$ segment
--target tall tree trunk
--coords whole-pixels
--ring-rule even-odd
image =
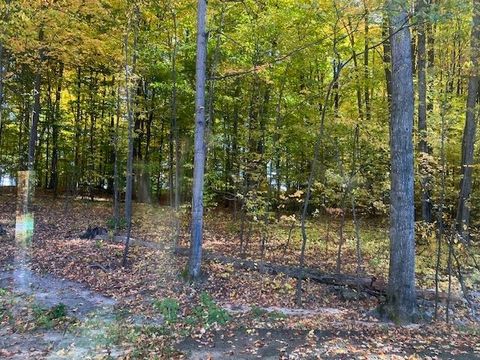
[[[157,198],[160,202],[161,198],[162,182],[161,180],[163,159],[162,154],[163,156],[164,135],[165,131],[164,131],[166,120],[162,119],[161,123],[160,134],[160,142],[158,150],[159,158],[158,162],[159,166],[159,171],[157,177]]]
[[[303,270],[305,263],[305,254],[307,242],[306,221],[313,183],[315,179],[320,155],[320,150],[324,140],[324,124],[329,101],[334,87],[338,80],[338,77],[342,68],[340,66],[338,70],[330,83],[327,91],[325,95],[324,105],[322,109],[320,121],[320,127],[316,139],[313,157],[311,164],[310,172],[306,189],[303,206],[301,212],[301,231],[302,239],[299,263],[300,271],[300,275],[297,280],[296,289],[296,302],[299,307],[302,303],[302,292]],[[335,98],[334,100],[334,108],[335,106]]]
[[[284,74],[281,82],[278,97],[278,101],[276,106],[275,127],[275,131],[273,136],[273,140],[275,148],[275,152],[273,161],[271,163],[271,168],[275,165],[275,189],[276,187],[275,196],[275,213],[277,220],[280,219],[280,204],[281,182],[281,172],[280,168],[281,160],[281,144],[280,140],[281,136],[281,131],[283,119],[282,114],[282,103],[284,99],[284,93],[287,76],[287,71],[289,67],[288,64],[285,68]],[[270,183],[274,178],[271,176]]]
[[[174,127],[173,118],[171,118],[169,137],[168,146],[169,144],[168,163],[169,169],[168,178],[170,205],[171,208],[174,208],[174,171],[174,148],[175,140]]]
[[[125,206],[125,216],[127,227],[127,236],[124,249],[122,264],[125,268],[127,264],[132,223],[132,206],[133,184],[133,168],[134,146],[134,116],[132,96],[132,89],[130,86],[130,74],[134,75],[136,68],[136,58],[138,29],[139,11],[138,5],[134,4],[135,21],[134,28],[134,37],[132,53],[132,66],[130,70],[128,64],[129,53],[128,48],[128,34],[129,30],[127,27],[127,33],[125,39],[125,71],[126,93],[127,116],[128,120],[128,149],[127,160],[126,183]]]
[[[238,198],[237,194],[240,192],[238,178],[240,175],[239,157],[238,134],[238,130],[240,106],[240,96],[241,92],[240,81],[236,80],[234,95],[233,118],[232,150],[231,153],[232,160],[231,161],[233,172],[232,170],[233,176],[230,176],[230,180],[232,185],[233,193],[235,194],[234,199],[234,219],[237,220],[238,210],[237,212]]]
[[[4,47],[2,42],[0,40],[0,162],[1,160],[2,143],[3,121],[3,113],[4,93],[4,70],[3,72],[4,64]],[[1,171],[4,169],[0,169],[0,177],[1,175]]]
[[[392,81],[391,66],[391,52],[390,37],[389,39],[390,33],[390,29],[388,23],[386,15],[382,25],[382,38],[385,39],[383,46],[383,59],[385,75],[387,98],[388,107],[391,108]]]
[[[471,60],[472,64],[468,87],[466,118],[462,142],[461,177],[459,197],[456,220],[457,231],[463,240],[468,242],[469,234],[470,212],[470,197],[472,190],[472,180],[474,153],[474,149],[476,132],[476,107],[478,103],[480,79],[479,75],[480,35],[480,0],[473,0],[473,22],[471,36]]]
[[[435,38],[436,24],[432,22],[428,22],[427,35],[427,71],[427,95],[429,90],[433,89],[434,85],[435,77],[433,72],[434,68],[435,54]],[[432,112],[434,103],[433,97],[430,93],[427,97],[427,112]],[[428,4],[430,7],[435,4],[435,0],[430,0]]]
[[[215,86],[216,82],[215,78],[217,71],[217,67],[220,60],[220,50],[222,37],[222,33],[224,24],[225,12],[225,6],[222,2],[220,17],[220,22],[218,26],[218,32],[215,41],[215,47],[213,51],[212,59],[209,71],[210,72],[209,77],[212,78],[208,82],[208,100],[206,104],[206,118],[207,138],[208,140],[209,134],[213,132],[215,109]]]
[[[390,254],[389,277],[387,293],[387,306],[388,316],[399,322],[412,322],[416,314],[415,271],[414,205],[414,167],[412,134],[413,130],[414,102],[412,56],[410,31],[408,27],[408,16],[405,10],[408,6],[407,1],[389,0],[391,14],[390,21],[391,32],[392,92],[390,135],[391,167],[390,220]]]
[[[173,11],[173,17],[174,37],[173,42],[172,65],[172,82],[173,84],[172,88],[171,111],[173,134],[175,145],[175,172],[174,195],[175,227],[174,242],[174,250],[178,247],[180,232],[180,220],[179,216],[180,200],[180,171],[181,167],[180,160],[180,143],[177,116],[177,70],[176,66],[177,56],[177,44],[178,40],[177,35],[177,22],[176,13]]]
[[[119,190],[118,151],[119,121],[121,116],[120,97],[120,89],[117,90],[116,111],[116,124],[114,125],[112,124],[112,128],[114,126],[113,133],[114,160],[113,177],[114,206],[113,210],[114,220],[114,236],[117,232],[120,219]],[[113,118],[111,122],[113,123]]]
[[[150,105],[148,112],[148,118],[146,124],[146,133],[145,148],[144,152],[145,156],[145,161],[148,162],[150,158],[150,152],[152,136],[152,126],[155,115],[155,103],[156,93],[155,88],[151,90]],[[147,97],[145,97],[145,101],[147,101]]]
[[[355,48],[355,40],[353,28],[350,17],[348,17],[348,27],[347,31],[348,31],[352,55],[352,59],[354,64],[355,74],[355,78],[356,82],[355,86],[357,101],[357,105],[359,116],[359,118],[363,120],[364,116],[363,113],[362,92],[360,78],[361,80],[361,73],[358,64],[357,54]]]
[[[41,107],[41,70],[43,59],[43,49],[39,49],[39,57],[34,79],[34,104],[33,108],[32,121],[30,129],[29,139],[28,158],[27,167],[28,171],[33,171],[34,167],[35,157],[35,150],[37,139],[38,122],[40,117]],[[39,29],[39,41],[43,41],[43,29]]]
[[[206,11],[207,7],[206,0],[198,0],[197,19],[197,47],[196,70],[196,94],[195,105],[196,109],[195,118],[194,161],[194,167],[192,197],[192,222],[191,251],[189,269],[189,274],[192,279],[197,279],[201,271],[202,241],[203,239],[203,196],[204,174],[205,161],[206,157],[204,133],[205,133],[205,93],[206,71],[207,40],[206,23]]]
[[[427,16],[426,15],[427,8],[424,0],[417,0],[418,21],[417,32],[417,54],[418,110],[418,134],[419,138],[418,149],[420,157],[420,170],[421,195],[422,221],[429,223],[432,221],[430,194],[430,183],[427,160],[425,157],[429,152],[427,137],[427,98],[426,59],[427,55],[426,46],[426,32],[427,28],[426,23]]]
[[[0,161],[1,159],[2,142],[3,122],[3,105],[5,96],[4,95],[4,74],[5,52],[4,43],[0,41]],[[3,20],[5,24],[9,21],[10,4],[10,0],[6,0],[5,2],[7,6]],[[2,170],[0,168],[0,173]]]
[[[58,143],[60,124],[60,106],[63,77],[64,64],[60,63],[59,73],[58,75],[59,77],[55,97],[55,108],[53,116],[54,117],[54,121],[52,125],[52,149],[51,172],[49,188],[54,190],[55,195],[57,193],[58,181]]]
[[[79,179],[80,175],[79,168],[80,170],[80,153],[81,143],[80,139],[81,135],[81,119],[82,115],[81,108],[81,98],[82,72],[81,67],[77,67],[77,95],[76,104],[75,127],[75,143],[74,166],[74,174],[72,188],[73,192],[76,192]]]
[[[369,10],[367,6],[366,1],[364,1],[365,17],[364,30],[365,34],[364,55],[364,88],[365,108],[366,118],[368,122],[371,118],[371,109],[370,92],[369,81],[370,77],[369,66],[369,45],[370,47],[369,40]]]

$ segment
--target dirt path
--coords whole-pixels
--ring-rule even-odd
[[[85,319],[88,314],[97,311],[112,312],[113,308],[116,303],[114,299],[106,297],[92,291],[83,285],[76,282],[65,280],[49,274],[44,274],[40,275],[34,272],[27,267],[23,266],[16,269],[7,271],[0,271],[0,287],[8,289],[18,296],[32,296],[35,302],[40,306],[49,308],[61,303],[65,304],[70,314],[81,320]]]
[[[94,292],[79,283],[68,281],[48,274],[38,275],[26,267],[20,267],[14,270],[0,270],[0,288],[2,288],[2,304],[8,303],[10,312],[13,318],[9,325],[0,327],[0,358],[4,357],[14,359],[85,359],[90,356],[109,355],[118,358],[122,353],[122,349],[110,345],[103,338],[108,329],[115,321],[115,300]],[[26,316],[33,307],[44,309],[50,309],[64,303],[69,317],[75,318],[77,322],[72,329],[65,327],[63,331],[57,329],[41,328],[19,331],[14,324],[16,320]]]

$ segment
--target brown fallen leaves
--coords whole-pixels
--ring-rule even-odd
[[[174,328],[174,338],[144,331],[130,345],[132,349],[147,348],[150,353],[165,356],[165,348],[187,336],[197,339],[200,346],[205,347],[227,341],[229,333],[238,334],[239,329],[245,329],[245,338],[261,329],[269,329],[271,336],[254,339],[249,349],[257,355],[274,341],[284,341],[282,331],[300,331],[304,338],[301,344],[285,348],[291,358],[372,358],[436,358],[446,355],[478,356],[479,329],[465,319],[463,329],[441,322],[411,327],[399,327],[379,323],[364,314],[378,304],[378,299],[370,297],[354,301],[345,301],[327,286],[315,283],[303,282],[303,305],[310,310],[325,307],[343,309],[334,313],[318,313],[308,316],[271,316],[261,311],[264,307],[295,308],[295,280],[281,275],[268,275],[253,271],[234,269],[230,266],[212,262],[204,263],[205,279],[198,284],[192,285],[182,279],[186,258],[174,257],[171,251],[132,246],[128,268],[120,267],[123,245],[99,240],[79,240],[78,235],[89,225],[104,226],[111,215],[111,204],[107,202],[95,202],[73,201],[67,206],[64,198],[55,200],[50,197],[38,197],[36,204],[35,242],[32,252],[32,267],[39,272],[48,272],[67,279],[80,282],[101,293],[116,298],[123,309],[146,315],[155,315],[152,301],[172,297],[180,303],[180,319],[191,314],[202,291],[208,292],[218,304],[242,304],[257,307],[261,310],[236,315],[226,326],[207,328],[199,325],[187,334],[181,321]],[[169,245],[172,232],[171,213],[163,208],[137,205],[134,222],[134,237]],[[205,247],[226,254],[238,256],[237,241],[222,222],[213,224],[211,219],[207,224]],[[6,226],[10,236],[1,238],[0,266],[10,263],[15,249],[13,239],[13,197],[3,195],[0,204],[0,219]],[[297,258],[295,251],[280,251],[267,251],[265,260],[294,264]],[[183,354],[173,351],[168,353],[168,358],[182,358]],[[313,264],[316,250],[308,253],[308,263]],[[135,351],[131,350],[125,357],[133,359]],[[252,243],[250,253],[259,253]],[[279,359],[287,355],[278,350]],[[183,233],[183,243],[189,238]],[[214,337],[219,333],[226,337]],[[226,348],[225,353],[234,352]]]

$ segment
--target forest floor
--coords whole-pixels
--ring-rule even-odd
[[[168,208],[137,204],[134,208],[133,238],[155,246],[132,245],[128,267],[120,267],[123,245],[111,241],[79,239],[88,226],[105,226],[111,218],[111,202],[82,200],[38,194],[34,204],[35,220],[34,243],[28,255],[28,261],[19,261],[19,253],[14,241],[15,219],[15,194],[5,190],[0,195],[0,224],[8,231],[0,240],[0,358],[25,359],[150,358],[173,359],[341,359],[423,358],[428,359],[480,359],[480,327],[471,320],[465,304],[461,299],[452,304],[451,322],[431,321],[405,326],[381,322],[370,314],[379,304],[378,297],[360,294],[345,288],[303,281],[303,305],[300,309],[295,302],[295,280],[284,275],[275,275],[240,269],[213,260],[205,261],[205,277],[197,284],[190,284],[184,277],[187,258],[173,255],[172,242],[173,218]],[[227,221],[227,214],[212,212],[207,214],[205,248],[210,252],[238,257],[237,224]],[[384,249],[389,246],[377,238],[385,235],[384,228],[374,226],[365,234],[364,272],[385,278]],[[281,264],[294,264],[298,255],[298,239],[293,238],[289,247],[285,248],[284,229],[270,231],[267,250],[263,254],[264,260]],[[334,241],[330,243],[309,247],[306,265],[335,272]],[[346,245],[342,258],[342,272],[353,272],[355,253]],[[259,249],[253,234],[245,255],[250,259],[259,260]],[[429,288],[428,275],[418,283]],[[422,304],[425,311],[432,311],[431,302]],[[182,245],[186,245],[187,236],[182,234]],[[444,317],[444,305],[438,312]],[[332,247],[329,253],[324,246]]]

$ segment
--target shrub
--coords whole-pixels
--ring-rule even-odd
[[[163,315],[166,322],[166,323],[171,324],[169,323],[174,323],[178,320],[177,319],[178,312],[180,308],[179,302],[175,299],[170,298],[166,298],[162,300],[156,300],[153,304],[154,308],[158,310]]]

